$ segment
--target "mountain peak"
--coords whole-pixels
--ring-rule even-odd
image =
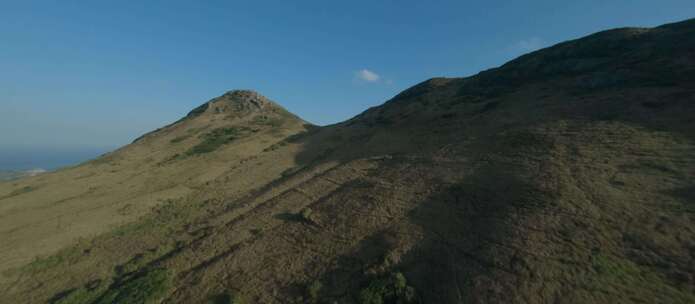
[[[272,102],[268,98],[257,92],[253,90],[231,90],[222,95],[217,99],[224,99],[235,102],[244,103],[252,103],[257,105],[260,107]]]
[[[259,116],[266,120],[270,117],[280,117],[284,119],[290,119],[298,122],[305,123],[302,119],[291,113],[275,102],[255,91],[251,90],[230,90],[223,94],[206,102],[190,111],[186,116],[167,126],[145,134],[134,140],[136,142],[144,138],[161,130],[180,123],[201,117],[206,117],[206,121],[209,119],[215,120],[219,118],[225,119],[234,118],[251,118]]]
[[[219,114],[228,113],[233,113],[237,114],[244,113],[274,111],[277,109],[282,109],[282,107],[256,91],[250,90],[231,90],[218,97],[216,97],[191,111],[188,115],[188,117],[197,116],[204,113]]]
[[[227,92],[221,96],[211,100],[210,105],[217,113],[224,112],[231,110],[238,112],[239,111],[255,111],[264,110],[278,106],[266,97],[255,91],[251,90],[233,90]]]

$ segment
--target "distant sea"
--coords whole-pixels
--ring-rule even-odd
[[[103,154],[113,150],[116,148],[90,148],[68,149],[40,148],[36,148],[8,149],[0,148],[0,171],[23,171],[35,169],[42,169],[50,171],[69,166],[76,165],[95,158]]]

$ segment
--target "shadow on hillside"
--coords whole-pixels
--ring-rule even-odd
[[[451,119],[412,117],[398,124],[380,123],[372,118],[364,122],[361,117],[345,123],[324,127],[319,127],[291,137],[286,140],[301,145],[300,151],[294,156],[297,164],[302,167],[308,167],[318,163],[331,161],[344,162],[354,159],[388,155],[427,153],[450,144],[456,144],[461,140],[485,137],[503,132],[521,130],[546,125],[553,125],[559,122],[572,122],[577,127],[587,127],[601,123],[617,123],[662,134],[670,133],[690,142],[695,142],[695,120],[691,119],[695,109],[695,89],[668,85],[658,90],[651,89],[629,88],[623,91],[591,92],[581,96],[569,96],[561,90],[554,93],[557,100],[549,104],[538,100],[510,100],[494,101],[498,106],[494,109],[474,115],[448,112],[441,115],[454,115]],[[512,102],[525,104],[513,105],[515,114],[511,117],[508,109]],[[555,137],[563,134],[550,134]]]
[[[523,261],[519,259],[512,244],[507,242],[519,227],[517,221],[521,220],[526,212],[531,212],[542,204],[538,202],[542,196],[530,183],[520,178],[517,174],[515,168],[505,168],[498,165],[489,165],[478,169],[471,175],[466,176],[460,183],[446,187],[422,203],[408,215],[408,220],[421,228],[425,235],[420,245],[403,256],[399,266],[417,289],[426,303],[511,302],[510,289],[501,278],[512,279],[523,266]],[[493,272],[497,281],[491,282]],[[508,248],[497,246],[506,243]]]
[[[513,273],[523,268],[523,261],[516,256],[513,251],[501,251],[493,244],[502,243],[513,233],[514,223],[524,212],[531,212],[535,207],[530,205],[537,191],[517,175],[515,169],[490,165],[479,169],[464,178],[461,183],[442,187],[410,211],[404,220],[419,227],[423,238],[415,247],[392,262],[391,258],[395,252],[400,252],[401,238],[411,238],[414,231],[401,231],[395,226],[389,225],[362,240],[352,252],[338,258],[335,269],[318,278],[326,288],[325,297],[330,300],[349,298],[355,300],[361,290],[376,278],[386,276],[394,272],[403,272],[411,285],[415,287],[423,303],[466,303],[472,300],[504,301],[506,295],[491,295],[487,289],[483,294],[472,296],[471,291],[477,288],[488,288],[497,283],[485,281],[487,273],[496,272],[513,279]]]
[[[473,137],[479,153],[500,153],[510,157],[529,152],[508,167],[494,164],[478,169],[455,186],[444,188],[419,204],[406,219],[422,229],[424,237],[420,244],[401,258],[393,268],[404,272],[426,303],[517,302],[522,294],[526,302],[549,302],[563,295],[542,293],[568,290],[549,278],[562,278],[574,284],[585,284],[572,277],[593,270],[592,260],[581,260],[597,250],[617,250],[621,240],[617,236],[625,233],[613,227],[627,220],[611,216],[633,214],[632,210],[580,218],[573,214],[534,216],[539,222],[526,223],[529,216],[544,212],[585,212],[591,206],[557,206],[559,200],[545,188],[556,183],[552,174],[541,176],[538,168],[523,168],[527,174],[523,175],[511,165],[523,165],[545,156],[538,153],[559,153],[554,145],[560,138],[564,147],[602,149],[614,142],[606,151],[628,153],[621,141],[643,142],[664,135],[695,144],[695,121],[691,118],[695,110],[695,86],[690,76],[695,70],[689,65],[677,74],[664,73],[657,56],[634,68],[621,68],[615,80],[612,70],[593,70],[558,78],[557,82],[541,83],[552,88],[519,98],[504,96],[485,97],[479,104],[484,108],[487,101],[496,105],[471,116],[452,112],[430,115],[447,119],[446,123],[408,118],[428,124],[410,125],[411,129],[428,132],[411,133],[386,118],[366,121],[363,116],[341,124],[315,129],[293,139],[302,148],[294,159],[302,168],[329,161],[340,162],[389,154],[415,154],[426,149],[417,144],[445,142],[434,137],[448,138],[450,132],[466,132]],[[365,238],[351,254],[339,258],[336,269],[320,278],[333,298],[352,297],[369,280],[365,273],[395,246],[389,241],[389,226],[385,230]],[[459,81],[475,92],[499,87],[498,77],[489,77],[487,82]],[[695,191],[691,186],[667,193],[685,201],[692,201]],[[534,250],[550,248],[568,252],[549,252],[539,261]],[[414,101],[405,97],[392,107],[404,107]],[[542,240],[527,240],[531,232],[542,234]],[[565,151],[568,161],[572,161],[578,151]],[[554,229],[562,226],[562,231],[536,231],[532,229]],[[607,199],[602,193],[596,193],[591,199]],[[533,130],[536,126],[549,127],[541,132]],[[595,231],[616,235],[591,235]],[[415,97],[426,100],[431,97],[425,94]],[[565,242],[556,246],[542,242]],[[628,128],[602,123],[625,124]],[[490,87],[470,88],[472,84]],[[583,239],[572,239],[581,232]],[[552,128],[568,124],[563,130]],[[556,66],[562,72],[564,62]],[[611,205],[607,200],[595,203]],[[384,134],[394,134],[394,140]],[[496,136],[501,134],[525,136]],[[377,107],[371,113],[380,113]],[[452,128],[456,124],[466,127]]]
[[[333,125],[324,127],[317,127],[296,135],[289,137],[288,142],[301,145],[301,151],[295,155],[295,162],[302,167],[308,167],[318,163],[334,161],[343,162],[348,160],[358,155],[349,155],[347,150],[355,150],[347,148],[356,143],[355,135],[353,129],[347,128],[343,125]],[[361,138],[366,141],[369,138]]]
[[[684,211],[689,212],[695,212],[695,185],[688,186],[674,189],[673,190],[663,191],[664,194],[671,196],[675,198],[681,202],[682,209],[675,210],[680,212]]]
[[[621,122],[655,131],[665,131],[677,133],[695,142],[695,122],[692,118],[695,111],[695,63],[692,59],[692,50],[695,46],[695,37],[692,33],[692,19],[675,25],[668,25],[652,31],[636,31],[632,29],[621,29],[602,32],[579,39],[563,43],[522,56],[499,67],[484,71],[474,76],[452,80],[429,80],[405,90],[388,103],[368,110],[364,113],[343,123],[317,129],[314,133],[300,139],[305,149],[295,158],[299,164],[306,165],[323,157],[341,159],[352,157],[362,151],[364,156],[378,155],[381,151],[411,153],[400,148],[378,147],[379,142],[387,146],[395,144],[386,137],[375,138],[375,129],[393,132],[404,126],[398,122],[428,122],[417,117],[438,117],[448,125],[461,122],[461,116],[465,117],[465,128],[488,125],[497,129],[512,128],[561,120]],[[422,129],[437,127],[436,123],[418,126]],[[459,115],[473,113],[472,109],[481,110],[477,115]],[[438,136],[434,129],[426,135]],[[510,112],[500,116],[496,114],[506,110]],[[413,150],[419,147],[405,146]]]
[[[341,299],[350,299],[357,302],[359,291],[367,286],[371,278],[365,274],[370,266],[379,264],[383,261],[384,255],[392,246],[385,232],[379,232],[363,239],[351,253],[338,257],[334,269],[322,275],[319,280],[323,285],[325,290],[321,296],[322,299],[343,302]]]

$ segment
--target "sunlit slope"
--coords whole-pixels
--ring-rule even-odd
[[[0,184],[0,271],[32,261],[34,257],[49,254],[82,238],[92,237],[149,213],[152,208],[166,201],[186,197],[205,187],[206,183],[222,176],[230,178],[226,187],[209,190],[230,195],[244,192],[254,187],[256,182],[267,182],[290,164],[282,161],[262,170],[250,169],[245,164],[264,149],[287,136],[304,130],[306,123],[264,97],[250,91],[232,91],[206,103],[175,123],[145,135],[129,145],[82,165],[35,177]]]

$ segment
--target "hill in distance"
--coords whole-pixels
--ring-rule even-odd
[[[231,91],[202,105],[177,122],[147,134],[127,146],[82,165],[0,185],[0,303],[318,303],[695,303],[695,78],[695,20],[655,27],[608,30],[525,55],[499,67],[465,78],[433,78],[408,89],[383,104],[342,123],[324,127],[312,126],[254,91]]]

